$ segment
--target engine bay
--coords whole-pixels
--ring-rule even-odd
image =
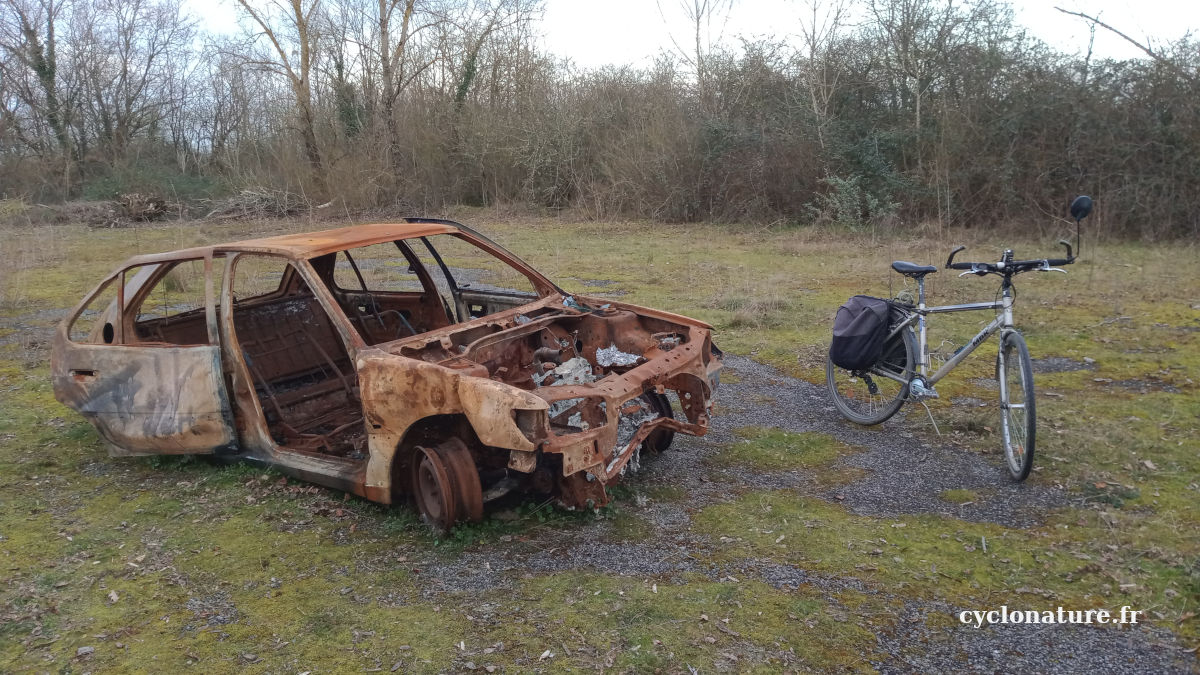
[[[478,377],[486,377],[537,394],[550,402],[550,428],[556,435],[575,433],[606,425],[610,418],[604,399],[580,395],[613,375],[622,375],[688,342],[691,330],[687,326],[607,304],[593,309],[568,298],[561,307],[543,305],[524,311],[495,315],[427,336],[404,341],[398,345],[398,354],[428,361]],[[662,393],[649,392],[623,404],[618,412],[618,450],[634,436],[642,423],[671,413],[671,405]]]

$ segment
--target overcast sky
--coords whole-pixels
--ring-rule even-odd
[[[679,9],[679,0],[661,0],[662,13],[656,0],[546,0],[545,18],[540,27],[546,49],[583,67],[617,64],[648,65],[659,51],[673,49],[672,36],[683,45],[691,41],[689,28]],[[1085,21],[1056,12],[1055,5],[1091,14],[1139,40],[1171,41],[1182,37],[1189,29],[1200,30],[1200,0],[1012,0],[1018,23],[1026,27],[1030,33],[1067,53],[1085,52],[1089,34]],[[803,3],[798,0],[737,0],[723,29],[714,23],[712,37],[734,45],[738,36],[776,36],[784,39],[795,32]],[[233,0],[186,0],[194,13],[215,33],[232,30],[235,15]],[[1096,34],[1095,54],[1122,59],[1142,55],[1140,51],[1100,28]]]

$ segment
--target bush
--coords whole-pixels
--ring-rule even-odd
[[[122,194],[137,193],[161,196],[169,201],[186,203],[223,196],[230,191],[226,181],[212,176],[202,176],[180,172],[172,167],[157,166],[152,164],[144,164],[134,166],[113,168],[86,180],[81,190],[83,200],[96,201],[117,199]]]
[[[846,178],[831,176],[821,179],[821,183],[829,187],[828,191],[817,194],[814,200],[807,205],[810,217],[818,224],[832,224],[856,230],[860,230],[887,224],[894,219],[900,205],[864,189],[862,177],[857,174],[853,174]]]

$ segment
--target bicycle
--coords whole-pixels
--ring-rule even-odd
[[[1014,261],[1012,249],[1007,249],[997,263],[954,262],[955,256],[966,248],[958,245],[949,255],[945,269],[963,270],[959,277],[996,275],[1002,277],[999,299],[994,301],[930,307],[926,305],[925,276],[938,270],[935,266],[924,266],[904,261],[892,262],[891,269],[915,280],[918,288],[917,303],[893,301],[880,357],[866,370],[844,370],[827,358],[827,382],[835,406],[847,420],[864,425],[879,424],[893,416],[907,400],[937,399],[936,384],[992,335],[1000,333],[995,375],[999,383],[1002,437],[1008,470],[1015,481],[1024,481],[1032,469],[1036,436],[1036,407],[1032,363],[1024,338],[1013,324],[1014,295],[1013,277],[1029,271],[1067,272],[1059,267],[1074,263],[1080,246],[1079,224],[1091,211],[1092,199],[1081,195],[1071,203],[1071,214],[1076,222],[1076,243],[1074,251],[1068,241],[1060,240],[1059,244],[1066,247],[1067,258]],[[927,341],[927,315],[978,310],[997,310],[997,317],[949,358],[936,372],[929,374],[930,356]]]

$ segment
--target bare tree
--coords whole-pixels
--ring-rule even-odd
[[[709,55],[716,43],[720,41],[726,23],[736,0],[678,0],[679,9],[691,28],[692,47],[684,49],[672,33],[671,40],[680,56],[692,67],[695,73],[699,98],[705,108],[711,111],[714,104],[712,92]],[[662,7],[662,0],[656,0],[660,15],[667,22],[667,14]],[[721,23],[715,39],[712,30],[714,21]]]
[[[923,168],[923,153],[921,137],[925,122],[926,102],[932,91],[942,83],[945,74],[951,70],[958,55],[970,43],[973,28],[998,12],[992,0],[978,0],[970,4],[961,3],[957,0],[869,0],[868,8],[883,43],[885,65],[895,76],[901,105],[911,111],[915,140],[914,147],[918,172]]]
[[[836,92],[841,71],[833,62],[832,52],[841,37],[841,32],[847,17],[849,0],[804,0],[805,12],[800,21],[800,35],[804,59],[801,72],[815,121],[819,145],[822,149],[826,148],[826,127],[829,123],[831,103]]]
[[[57,35],[60,18],[70,0],[0,0],[0,49],[5,57],[0,60],[0,75],[10,86],[14,95],[35,117],[34,124],[46,125],[59,151],[65,158],[71,155],[70,114],[60,95],[60,80],[58,72],[58,42]],[[40,155],[45,155],[49,150],[42,136],[34,129],[24,133],[17,129],[28,146]],[[10,120],[15,124],[15,115]]]
[[[262,68],[286,78],[294,98],[299,119],[300,133],[305,155],[313,175],[317,193],[323,196],[327,193],[322,157],[317,139],[313,79],[316,70],[318,37],[315,18],[322,0],[288,0],[286,5],[280,0],[236,0],[243,12],[257,28],[249,35],[252,45],[261,48],[242,57],[245,64]],[[259,44],[265,39],[266,46]]]
[[[461,109],[478,75],[481,52],[489,40],[514,28],[518,30],[536,17],[541,5],[540,0],[477,0],[468,3],[459,17],[452,20],[451,24],[460,36],[457,74],[453,90],[456,108]]]
[[[1180,66],[1178,62],[1170,58],[1161,49],[1155,49],[1149,41],[1144,43],[1133,38],[1127,34],[1095,17],[1082,12],[1071,11],[1058,7],[1054,7],[1059,12],[1085,20],[1090,24],[1094,38],[1094,29],[1098,26],[1115,35],[1139,49],[1157,63],[1173,70],[1184,78],[1195,82],[1199,80],[1197,72],[1190,72]],[[1089,55],[1091,49],[1089,44]]]
[[[397,106],[401,96],[434,62],[436,58],[419,42],[435,26],[445,21],[448,8],[431,0],[377,0],[370,2],[355,0],[337,0],[337,21],[352,26],[353,41],[358,52],[364,80],[372,84],[372,107],[375,119],[382,122],[385,141],[383,145],[389,156],[387,163],[395,167],[402,152]]]
[[[182,12],[180,0],[100,0],[80,7],[72,23],[72,68],[81,78],[87,116],[104,157],[115,162],[123,158],[132,139],[163,120],[169,107],[175,104],[178,86],[174,79],[180,74],[175,68],[186,62],[185,55],[194,36],[194,22]]]

